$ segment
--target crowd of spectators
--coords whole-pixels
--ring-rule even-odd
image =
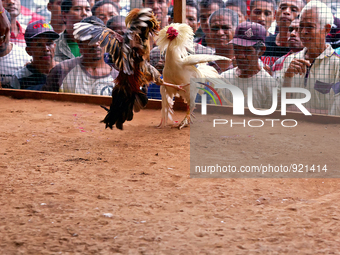
[[[247,97],[247,87],[253,87],[253,107],[270,109],[272,102],[272,88],[295,87],[308,89],[311,93],[311,100],[304,105],[313,111],[335,115],[340,115],[340,33],[340,21],[335,15],[334,8],[320,1],[289,0],[186,0],[186,23],[192,28],[195,35],[194,46],[195,54],[214,54],[228,57],[232,61],[218,61],[209,63],[225,79],[242,90]],[[119,0],[49,0],[47,7],[51,14],[50,20],[40,20],[29,23],[26,27],[19,23],[18,18],[21,8],[20,0],[1,0],[0,5],[0,86],[6,88],[55,91],[73,93],[107,95],[111,94],[118,71],[105,64],[104,57],[105,50],[97,44],[90,46],[86,42],[79,42],[73,36],[74,24],[78,22],[99,22],[120,34],[124,34],[126,27]],[[162,28],[173,22],[173,0],[142,0],[141,6],[151,8],[158,19]],[[164,56],[157,47],[155,41],[151,41],[150,63],[161,72],[164,66]],[[230,91],[224,91],[223,96],[232,102]],[[293,94],[289,97],[299,98],[301,94]]]

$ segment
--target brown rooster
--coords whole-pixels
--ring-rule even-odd
[[[115,85],[112,92],[112,103],[109,109],[102,106],[108,112],[103,121],[111,130],[114,124],[119,129],[123,129],[123,122],[133,120],[133,111],[137,112],[146,106],[148,99],[146,95],[146,90],[150,82],[171,87],[182,90],[181,86],[170,84],[165,82],[160,78],[161,74],[147,61],[150,52],[149,43],[149,36],[157,35],[159,30],[159,23],[149,8],[143,9],[133,9],[127,16],[125,21],[127,28],[126,32],[123,37],[98,22],[88,23],[75,23],[74,37],[81,41],[90,40],[89,45],[94,44],[100,41],[102,47],[106,46],[107,55],[104,61],[119,70],[119,74],[115,81]]]

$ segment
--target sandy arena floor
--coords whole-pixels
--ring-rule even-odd
[[[145,110],[137,114],[132,122],[125,124],[125,131],[104,129],[104,124],[98,122],[105,116],[105,111],[96,105],[38,100],[18,100],[0,96],[0,254],[206,254],[340,254],[340,179],[189,179],[190,147],[189,129],[155,129],[160,120],[160,110]],[[339,125],[328,125],[325,132],[339,141]],[[339,157],[339,146],[334,150],[333,167]],[[253,138],[262,143],[268,135],[264,134]],[[322,136],[316,136],[313,140],[315,144],[322,143]],[[302,156],[308,155],[308,147],[300,150]],[[242,147],[237,138],[230,142]],[[179,112],[176,116],[179,121],[185,113]],[[307,133],[309,128],[316,124],[305,124]],[[289,150],[285,149],[285,156],[289,155]],[[268,146],[268,153],[274,149]],[[262,147],[261,156],[266,153]]]

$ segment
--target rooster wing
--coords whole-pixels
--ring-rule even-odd
[[[159,72],[148,64],[146,60],[149,56],[149,35],[157,35],[159,28],[159,23],[153,14],[151,9],[146,8],[144,9],[133,9],[127,16],[125,21],[127,26],[127,32],[122,36],[107,28],[99,23],[76,23],[74,26],[75,29],[74,34],[75,38],[82,41],[91,39],[90,44],[94,44],[99,41],[101,46],[106,48],[107,55],[104,61],[118,70],[119,70],[118,76],[115,80],[115,85],[112,92],[112,102],[110,109],[105,108],[108,112],[103,121],[107,127],[112,128],[115,124],[118,129],[123,129],[123,122],[133,120],[133,111],[137,112],[147,104],[146,88],[151,81],[155,82],[158,84],[162,83]]]

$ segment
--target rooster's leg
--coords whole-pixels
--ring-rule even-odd
[[[165,125],[165,121],[162,117],[161,120],[161,121],[159,125],[157,125],[157,128],[163,128]]]
[[[177,85],[170,83],[164,82],[164,80],[162,85],[165,86],[173,88],[177,89],[175,90],[180,90],[185,92],[187,91],[183,88],[189,85],[191,84],[189,83],[190,84],[181,85]]]
[[[185,117],[181,122],[179,125],[175,125],[171,127],[175,127],[179,129],[183,129],[182,128],[190,125],[191,119],[190,115],[191,115],[190,107],[188,105],[187,108],[187,113]]]

